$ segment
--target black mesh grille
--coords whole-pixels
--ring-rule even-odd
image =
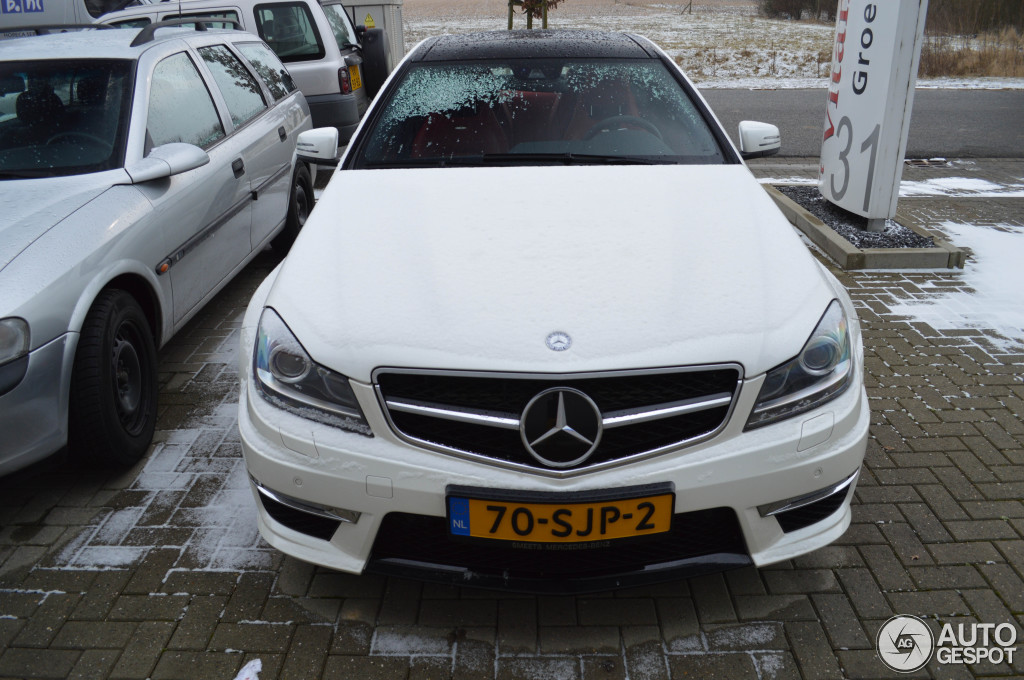
[[[324,540],[330,540],[340,525],[340,521],[300,511],[273,500],[261,494],[260,500],[268,514],[279,523],[295,531]]]
[[[392,561],[410,561],[439,568],[454,567],[485,575],[499,575],[505,578],[533,580],[590,578],[638,571],[645,568],[698,557],[720,554],[746,555],[747,551],[735,512],[728,507],[674,515],[670,532],[634,539],[624,539],[596,544],[574,544],[573,549],[544,547],[537,549],[516,548],[506,541],[454,537],[449,533],[446,518],[394,513],[385,516],[376,538],[370,560],[371,566]]]
[[[846,497],[845,488],[842,492],[838,492],[819,501],[794,510],[780,513],[775,516],[784,532],[792,532],[809,526],[823,520],[837,511],[842,505]]]
[[[671,402],[723,392],[734,393],[739,375],[734,368],[710,370],[603,377],[574,378],[570,376],[554,376],[549,379],[518,378],[512,374],[507,377],[471,377],[416,374],[382,373],[378,375],[378,383],[385,396],[472,408],[481,408],[519,414],[533,396],[546,389],[561,386],[572,387],[585,393],[605,412]]]
[[[585,393],[603,414],[725,394],[735,395],[740,374],[735,368],[715,368],[705,370],[579,378],[561,376],[548,378],[496,377],[470,377],[443,375],[384,373],[377,375],[378,384],[384,398],[502,413],[519,418],[529,401],[545,390],[555,387],[569,387]],[[505,461],[544,468],[525,448],[518,431],[391,410],[390,416],[395,428],[410,437],[437,445]],[[580,466],[589,466],[619,459],[696,439],[713,432],[725,422],[731,406],[726,405],[703,411],[604,430],[599,448]]]

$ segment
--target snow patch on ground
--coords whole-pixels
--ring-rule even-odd
[[[960,177],[944,177],[921,181],[901,181],[900,197],[934,196],[963,197],[986,197],[1015,198],[1024,197],[1024,183],[1018,184],[1001,185],[983,179]]]
[[[998,347],[1007,351],[1019,351],[1024,345],[1024,307],[1019,299],[1024,286],[1024,227],[1003,225],[991,226],[945,223],[938,226],[956,245],[970,249],[972,254],[961,276],[963,287],[926,289],[926,295],[918,299],[908,300],[891,306],[890,313],[926,323],[938,330],[992,329],[1005,338],[992,340]]]
[[[259,680],[258,675],[262,670],[262,661],[259,659],[254,659],[245,665],[239,672],[235,678],[235,680]]]
[[[196,445],[203,433],[200,429],[173,430],[166,441],[159,443],[131,489],[147,492],[146,498],[137,506],[110,511],[63,548],[53,561],[56,568],[97,570],[125,568],[138,564],[153,550],[176,550],[181,554],[171,571],[256,571],[272,569],[275,552],[260,540],[256,524],[257,512],[242,459],[184,455]],[[194,494],[197,486],[211,489],[192,504],[181,504],[183,494],[190,488]],[[187,536],[181,542],[172,542],[163,536]],[[182,532],[183,528],[192,528],[190,535]]]

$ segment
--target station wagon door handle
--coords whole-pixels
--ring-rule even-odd
[[[283,142],[287,140],[287,132],[284,126],[280,126],[277,130],[280,140]]]
[[[233,161],[231,165],[233,173],[236,178],[241,177],[245,172],[243,159],[239,158]]]

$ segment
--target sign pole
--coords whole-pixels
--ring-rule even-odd
[[[928,0],[840,0],[820,159],[818,188],[824,198],[845,209],[868,219],[868,231],[883,231],[886,220],[895,216],[909,127]]]

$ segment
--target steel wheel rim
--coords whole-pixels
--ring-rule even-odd
[[[114,338],[111,359],[114,403],[120,422],[127,432],[134,435],[140,432],[145,421],[145,381],[142,364],[136,345],[141,341],[137,330],[132,324],[125,323],[120,326]]]

